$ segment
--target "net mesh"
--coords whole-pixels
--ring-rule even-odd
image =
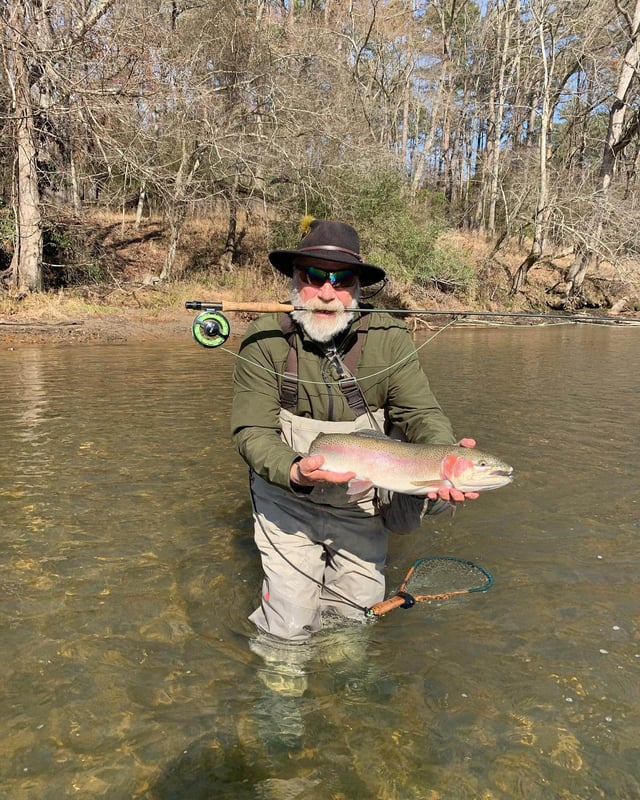
[[[489,588],[492,582],[491,576],[480,567],[471,562],[460,559],[441,557],[433,557],[419,560],[414,566],[413,571],[404,587],[407,592],[415,596],[441,594],[454,592],[479,591]]]

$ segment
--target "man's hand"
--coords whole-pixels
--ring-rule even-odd
[[[290,481],[293,485],[311,487],[320,483],[331,483],[335,484],[346,483],[357,475],[353,472],[340,473],[327,470],[322,470],[321,467],[324,462],[324,456],[318,455],[316,456],[307,456],[293,463],[290,469]]]
[[[479,496],[479,492],[469,492],[465,493],[452,487],[441,487],[437,492],[433,492],[428,494],[429,499],[434,500],[441,499],[448,502],[463,502],[467,500],[477,499]],[[455,444],[460,447],[471,448],[476,447],[476,441],[471,438],[464,438]]]
[[[429,499],[435,500],[440,499],[450,502],[461,502],[468,500],[476,499],[480,496],[478,492],[467,492],[465,493],[453,487],[440,487],[437,492],[430,492],[428,495]]]

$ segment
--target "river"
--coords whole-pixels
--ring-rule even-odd
[[[640,333],[637,328],[552,325],[541,327],[455,327],[417,340],[433,388],[460,436],[471,436],[515,467],[516,481],[457,510],[425,521],[420,531],[392,539],[387,572],[390,593],[416,557],[442,554],[476,561],[494,574],[495,585],[485,593],[393,611],[375,623],[323,633],[299,671],[307,687],[301,697],[281,697],[265,684],[263,659],[250,648],[255,633],[246,619],[258,598],[261,574],[252,536],[246,469],[231,447],[228,431],[234,347],[207,351],[188,340],[119,345],[26,345],[0,348],[0,662],[1,674],[0,796],[14,800],[262,798],[321,800],[583,800],[640,798],[640,460]],[[295,747],[278,734],[278,725],[294,719]]]

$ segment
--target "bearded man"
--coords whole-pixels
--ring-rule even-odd
[[[384,269],[362,261],[358,234],[352,226],[337,221],[311,220],[295,250],[273,250],[268,256],[273,267],[291,278],[291,303],[297,308],[290,314],[260,316],[249,328],[243,340],[234,375],[234,395],[231,425],[235,447],[249,466],[255,540],[261,556],[264,575],[260,603],[249,619],[264,633],[288,642],[304,642],[321,629],[327,614],[364,622],[364,610],[383,599],[385,591],[384,571],[390,523],[375,489],[353,502],[346,493],[346,484],[355,474],[323,470],[323,456],[307,456],[310,444],[319,433],[348,433],[369,429],[388,431],[394,426],[408,442],[449,445],[456,441],[449,421],[432,393],[404,322],[361,304],[361,289],[385,280]],[[444,488],[430,501],[456,501],[478,496]],[[428,505],[421,497],[417,525]]]

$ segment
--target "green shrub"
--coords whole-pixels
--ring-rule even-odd
[[[422,193],[418,202],[412,203],[407,193],[405,179],[399,171],[392,169],[361,172],[345,169],[341,174],[338,186],[333,185],[331,194],[309,203],[307,212],[316,217],[339,219],[354,225],[360,236],[362,254],[366,261],[382,266],[393,279],[426,287],[434,285],[445,291],[466,293],[473,287],[474,271],[461,252],[443,249],[436,244],[443,227],[443,197],[438,193]],[[272,226],[271,248],[288,248],[296,246],[300,236],[299,223],[303,215],[302,211],[298,217]]]

